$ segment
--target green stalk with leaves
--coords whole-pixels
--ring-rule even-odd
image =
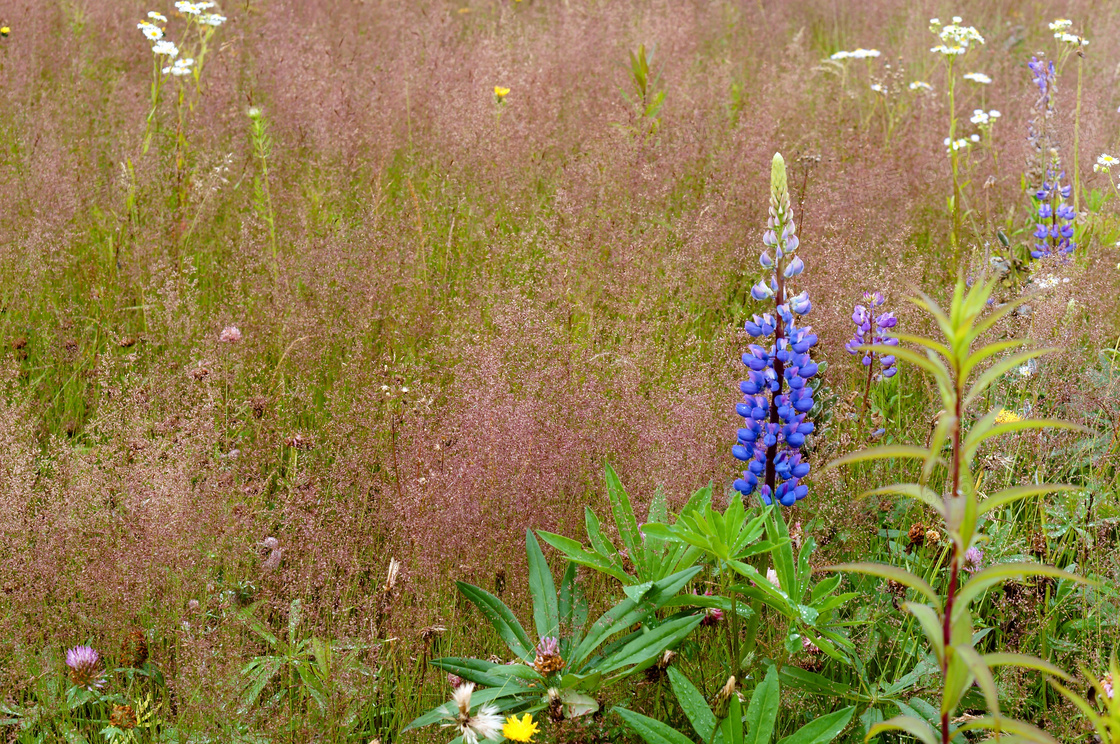
[[[1031,576],[1045,576],[1078,581],[1076,576],[1050,566],[1025,562],[997,564],[980,571],[978,546],[987,540],[981,528],[984,517],[1020,500],[1073,488],[1058,484],[1034,484],[1009,487],[980,500],[971,466],[982,444],[998,437],[1032,429],[1081,428],[1061,421],[1028,419],[997,423],[998,408],[967,425],[970,408],[982,402],[989,386],[1008,372],[1050,350],[1019,350],[1025,343],[1017,339],[997,341],[973,351],[973,345],[1018,305],[1011,303],[985,314],[993,285],[977,285],[967,291],[959,280],[948,312],[923,293],[914,302],[933,317],[944,339],[938,340],[898,333],[898,338],[922,349],[869,346],[862,349],[895,355],[927,372],[937,384],[943,406],[927,447],[892,445],[856,452],[832,462],[825,470],[848,464],[877,459],[920,461],[922,465],[919,482],[887,485],[863,495],[899,494],[923,502],[940,516],[951,541],[944,585],[940,591],[925,579],[899,567],[875,563],[854,563],[835,566],[830,570],[870,574],[904,586],[917,593],[923,601],[904,602],[902,606],[915,617],[937,659],[943,682],[938,731],[928,722],[905,714],[871,726],[868,737],[887,731],[905,731],[925,744],[947,744],[959,731],[988,730],[1025,742],[1055,742],[1045,731],[1003,715],[992,669],[1007,665],[1036,670],[1065,680],[1069,677],[1053,664],[1027,655],[1001,652],[982,654],[977,650],[970,604],[1004,581]],[[953,727],[954,713],[974,683],[979,687],[989,713]]]

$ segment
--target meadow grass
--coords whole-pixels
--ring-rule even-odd
[[[585,506],[611,522],[602,463],[618,470],[641,515],[659,487],[674,511],[708,482],[721,509],[739,468],[732,457],[745,322],[752,312],[772,153],[785,154],[819,343],[813,359],[828,362],[814,414],[821,430],[807,451],[815,467],[872,442],[924,445],[940,410],[937,388],[906,361],[863,402],[866,370],[843,349],[863,290],[883,290],[906,333],[929,334],[932,324],[904,300],[919,290],[945,302],[958,276],[998,280],[996,303],[1028,300],[989,335],[1058,348],[1027,374],[1002,377],[976,408],[1066,419],[1087,427],[1085,434],[1022,432],[980,452],[979,492],[1034,482],[1074,483],[1082,490],[1021,502],[990,525],[985,561],[1035,558],[1098,581],[1088,588],[1029,580],[989,593],[976,607],[985,647],[1034,653],[1074,674],[1103,675],[1116,642],[1120,346],[1114,174],[1081,171],[1074,260],[1032,262],[1028,124],[1037,95],[1026,65],[1033,53],[1059,54],[1046,23],[1065,14],[1092,43],[1060,70],[1048,132],[1069,170],[1078,144],[1082,165],[1120,146],[1116,89],[1120,12],[1104,3],[766,3],[237,1],[218,7],[226,21],[207,30],[171,5],[61,1],[0,9],[0,214],[0,728],[10,742],[143,741],[445,741],[446,730],[399,731],[452,693],[437,656],[505,657],[504,645],[453,584],[462,580],[496,593],[523,619],[532,615],[523,544],[526,527],[582,538]],[[938,526],[927,508],[897,497],[854,498],[871,487],[910,479],[919,468],[891,459],[809,477],[809,496],[785,514],[818,543],[813,569],[860,558],[904,564],[933,580],[949,558],[915,536]],[[860,594],[842,620],[864,670],[808,655],[787,662],[874,699],[923,659],[920,632],[878,580],[851,576],[843,586]],[[610,706],[621,704],[689,731],[666,680],[651,672],[610,690],[594,723],[568,722],[542,732],[545,741],[633,740]],[[1087,734],[1072,705],[1036,674],[1008,671],[997,678],[1005,708],[1067,742]],[[115,699],[142,719],[116,738],[65,677],[65,650],[82,643],[99,650]],[[928,18],[958,13],[988,36],[953,72],[984,71],[991,86],[956,81],[954,129]],[[679,666],[710,700],[731,672],[718,625],[701,627],[677,648]],[[166,32],[200,60],[191,75],[164,75],[136,25],[152,10],[167,15]],[[775,741],[839,705],[840,697],[783,686]],[[941,141],[980,108],[1001,110],[988,146],[969,146],[954,174]],[[617,581],[581,569],[593,617],[622,598]],[[768,614],[759,627],[757,659],[780,658],[786,638]],[[280,660],[249,705],[247,664],[260,656]],[[870,90],[893,73],[901,83],[928,81],[934,90]],[[861,47],[882,50],[881,57],[830,63],[830,54]],[[298,660],[316,665],[317,688],[298,675]],[[919,698],[940,684],[926,673],[911,690]],[[863,740],[858,715],[837,741]],[[991,257],[1007,256],[1012,272],[993,274]],[[650,77],[635,90],[639,48]],[[396,583],[387,581],[391,558],[403,563]]]

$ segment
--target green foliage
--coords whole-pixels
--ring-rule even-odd
[[[485,616],[514,657],[510,664],[479,659],[446,657],[433,660],[431,664],[487,689],[471,698],[475,703],[492,702],[502,710],[536,713],[552,704],[561,706],[565,717],[573,718],[593,713],[600,708],[595,693],[655,664],[667,649],[673,648],[700,623],[704,615],[681,613],[661,619],[655,615],[701,570],[698,566],[677,572],[659,580],[624,587],[627,597],[587,626],[587,604],[576,578],[576,565],[569,562],[558,592],[552,576],[533,531],[526,530],[526,548],[533,602],[534,629],[539,640],[556,638],[561,664],[550,666],[538,656],[539,648],[530,638],[512,611],[498,597],[473,585],[458,582],[459,591]],[[452,714],[454,703],[444,703],[408,724],[405,731],[435,723]]]
[[[600,520],[590,507],[585,508],[585,520],[589,549],[572,539],[550,532],[538,531],[542,540],[565,555],[568,560],[612,576],[626,586],[630,586],[659,580],[693,566],[702,554],[700,548],[644,531],[645,539],[637,523],[629,497],[615,471],[608,462],[605,466],[605,477],[612,515],[623,548],[617,548],[609,536],[603,534]],[[647,523],[667,522],[668,514],[664,492],[658,489],[648,510]],[[710,509],[711,485],[694,493],[680,514],[688,516],[708,503]]]
[[[1045,352],[1041,350],[1010,352],[1023,345],[1020,340],[998,341],[973,351],[974,342],[1016,307],[1013,303],[985,314],[992,286],[977,285],[966,292],[963,282],[958,281],[948,313],[923,294],[915,302],[933,317],[944,340],[899,334],[899,338],[922,347],[920,351],[899,347],[892,352],[929,373],[937,384],[943,408],[927,447],[899,446],[874,448],[839,458],[826,468],[872,459],[908,458],[922,461],[921,481],[888,486],[875,491],[897,493],[921,502],[940,515],[951,541],[944,593],[937,590],[926,579],[901,568],[875,563],[854,563],[835,566],[833,570],[870,574],[901,584],[919,594],[924,602],[908,601],[902,606],[916,619],[938,663],[943,682],[939,721],[903,714],[870,726],[868,737],[890,730],[905,732],[924,742],[948,741],[955,733],[981,729],[1014,734],[1022,741],[1051,742],[1053,738],[1033,726],[1002,716],[993,668],[1009,664],[1066,679],[1063,671],[1047,661],[1019,654],[979,653],[970,605],[990,589],[1007,580],[1029,576],[1046,576],[1075,581],[1077,577],[1047,565],[1019,562],[998,564],[978,572],[966,581],[966,552],[987,540],[981,529],[983,516],[1024,498],[1063,489],[1060,485],[1005,489],[980,502],[971,466],[982,443],[1000,436],[1024,430],[1074,426],[1053,420],[1026,420],[997,424],[995,410],[966,427],[966,417],[971,406],[981,400],[988,387],[1006,372]],[[990,715],[974,719],[956,728],[952,723],[954,713],[973,684],[978,686]],[[890,347],[868,346],[873,351],[891,354]],[[942,459],[947,447],[949,462]]]
[[[648,51],[643,43],[636,52],[629,52],[629,71],[634,91],[630,94],[623,91],[622,95],[635,111],[640,124],[629,129],[644,138],[656,135],[660,127],[660,111],[664,103],[666,91],[657,89],[660,73],[651,74],[650,64],[653,56],[653,49]]]
[[[271,709],[287,701],[290,707],[305,707],[308,699],[314,704],[309,707],[320,727],[343,731],[356,724],[361,705],[353,679],[357,677],[374,678],[374,672],[361,663],[359,654],[367,645],[320,639],[316,636],[302,637],[299,631],[302,621],[302,601],[297,599],[290,603],[286,636],[276,636],[255,614],[258,604],[247,608],[241,614],[242,620],[251,632],[269,647],[270,653],[252,658],[242,669],[241,711],[245,712],[259,701],[265,691],[275,688],[275,692],[264,701],[264,707]]]
[[[772,665],[754,691],[744,712],[735,687],[735,677],[730,678],[713,705],[709,706],[695,685],[675,667],[670,668],[669,674],[673,691],[697,737],[708,744],[770,744],[780,708],[780,685],[777,670]],[[777,744],[829,744],[846,728],[856,708],[849,706],[813,720]],[[693,739],[657,720],[623,708],[614,708],[637,735],[650,744],[690,744]]]

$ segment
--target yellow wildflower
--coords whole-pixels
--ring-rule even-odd
[[[524,742],[531,742],[533,735],[537,733],[538,729],[538,724],[533,721],[531,714],[526,713],[521,721],[515,716],[509,716],[502,730],[503,736],[513,741]]]
[[[1014,412],[1006,409],[1001,409],[997,415],[995,421],[996,424],[1000,424],[1017,422],[1022,420],[1021,416]]]
[[[4,37],[8,37],[11,31],[9,26],[0,27],[0,36]]]
[[[495,86],[494,90],[494,94],[496,98],[500,101],[504,99],[510,92],[510,88],[499,86]]]

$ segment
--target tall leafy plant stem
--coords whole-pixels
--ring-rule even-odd
[[[958,498],[964,498],[960,491],[960,483],[962,463],[961,458],[961,423],[963,412],[964,381],[961,377],[961,370],[955,370],[957,378],[954,396],[954,418],[952,437],[951,489],[946,500],[947,514],[951,503]],[[950,555],[950,581],[947,589],[942,631],[945,651],[941,660],[941,668],[943,680],[948,678],[949,651],[952,646],[952,620],[955,597],[959,580],[959,547],[955,537],[951,540]],[[948,710],[943,710],[941,716],[941,736],[942,744],[950,744],[949,714]]]

